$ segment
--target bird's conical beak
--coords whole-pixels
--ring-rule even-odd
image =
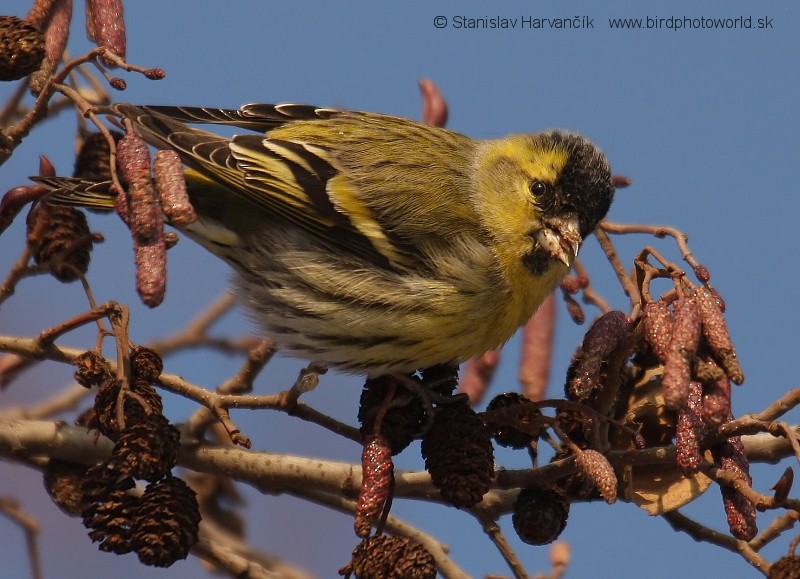
[[[534,234],[534,238],[542,248],[546,250],[551,257],[564,263],[567,267],[571,267],[582,243],[582,238],[579,232],[579,225],[577,216],[573,215],[543,219],[542,227]]]

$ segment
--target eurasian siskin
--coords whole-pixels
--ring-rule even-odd
[[[193,224],[176,226],[236,269],[236,287],[262,328],[285,352],[323,365],[373,376],[459,362],[504,343],[527,320],[568,271],[583,240],[608,211],[614,192],[607,158],[583,136],[558,130],[482,141],[394,116],[295,105],[249,104],[238,110],[185,107],[114,105],[114,113],[128,118],[151,145],[176,151],[186,165],[187,189],[198,218]],[[54,201],[111,210],[115,204],[109,185],[64,178],[38,180],[55,189]],[[193,127],[188,124],[222,124],[256,132],[226,138]]]

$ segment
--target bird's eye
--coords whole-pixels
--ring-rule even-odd
[[[540,180],[536,180],[531,183],[529,188],[531,193],[535,196],[538,197],[545,195],[549,191],[550,187],[548,184]]]

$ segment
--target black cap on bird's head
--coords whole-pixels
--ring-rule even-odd
[[[541,146],[555,152],[557,176],[552,185],[537,188],[536,204],[541,213],[541,226],[531,233],[535,244],[524,258],[525,265],[535,274],[541,274],[550,267],[551,260],[557,260],[570,268],[582,243],[608,211],[613,198],[614,188],[612,183],[610,166],[604,154],[586,138],[576,134],[558,130],[539,134]]]
[[[614,187],[612,183],[610,166],[605,156],[592,142],[578,134],[555,130],[544,134],[545,142],[555,149],[562,149],[567,155],[567,160],[560,172],[551,198],[539,201],[545,215],[562,215],[566,213],[575,213],[579,219],[579,234],[583,240],[606,215],[613,199]]]
[[[556,183],[557,187],[569,194],[578,213],[581,237],[585,238],[606,215],[613,199],[614,187],[612,183],[610,166],[604,154],[593,144],[583,137],[572,134],[564,135],[569,158]]]

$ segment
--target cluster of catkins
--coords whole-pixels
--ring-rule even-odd
[[[696,474],[702,462],[700,440],[707,429],[717,427],[733,419],[731,408],[731,383],[742,384],[744,376],[729,335],[723,315],[724,305],[717,293],[704,286],[698,286],[669,304],[659,300],[645,304],[642,314],[642,322],[646,340],[664,367],[662,386],[666,406],[678,414],[676,433],[677,465],[688,477]],[[755,510],[753,503],[733,487],[720,485],[731,534],[742,540],[751,540],[757,533]],[[739,437],[733,437],[710,449],[715,462],[722,470],[730,471],[750,485],[749,464]]]
[[[662,367],[661,386],[665,407],[677,414],[675,436],[677,455],[676,464],[687,477],[695,476],[703,462],[700,443],[705,432],[731,421],[731,383],[742,384],[744,377],[724,319],[724,303],[715,291],[704,285],[684,290],[676,299],[650,301],[643,306],[640,320],[643,342],[639,341],[634,323],[623,312],[611,311],[598,318],[586,334],[582,345],[570,369],[566,389],[567,398],[593,406],[603,397],[603,389],[609,380],[607,363],[610,357],[620,353],[625,356],[645,350],[651,353]],[[757,533],[755,507],[752,502],[732,486],[720,485],[731,534],[743,540],[751,540]],[[732,437],[710,449],[717,466],[750,485],[749,464],[739,437]]]
[[[150,307],[155,307],[163,301],[166,290],[166,252],[171,243],[164,230],[165,218],[175,225],[188,224],[196,220],[196,216],[188,198],[181,159],[175,151],[159,150],[152,159],[146,143],[137,132],[129,132],[117,142],[117,165],[121,177],[127,185],[126,191],[116,196],[116,211],[128,226],[132,235],[136,269],[136,288],[143,302]]]

